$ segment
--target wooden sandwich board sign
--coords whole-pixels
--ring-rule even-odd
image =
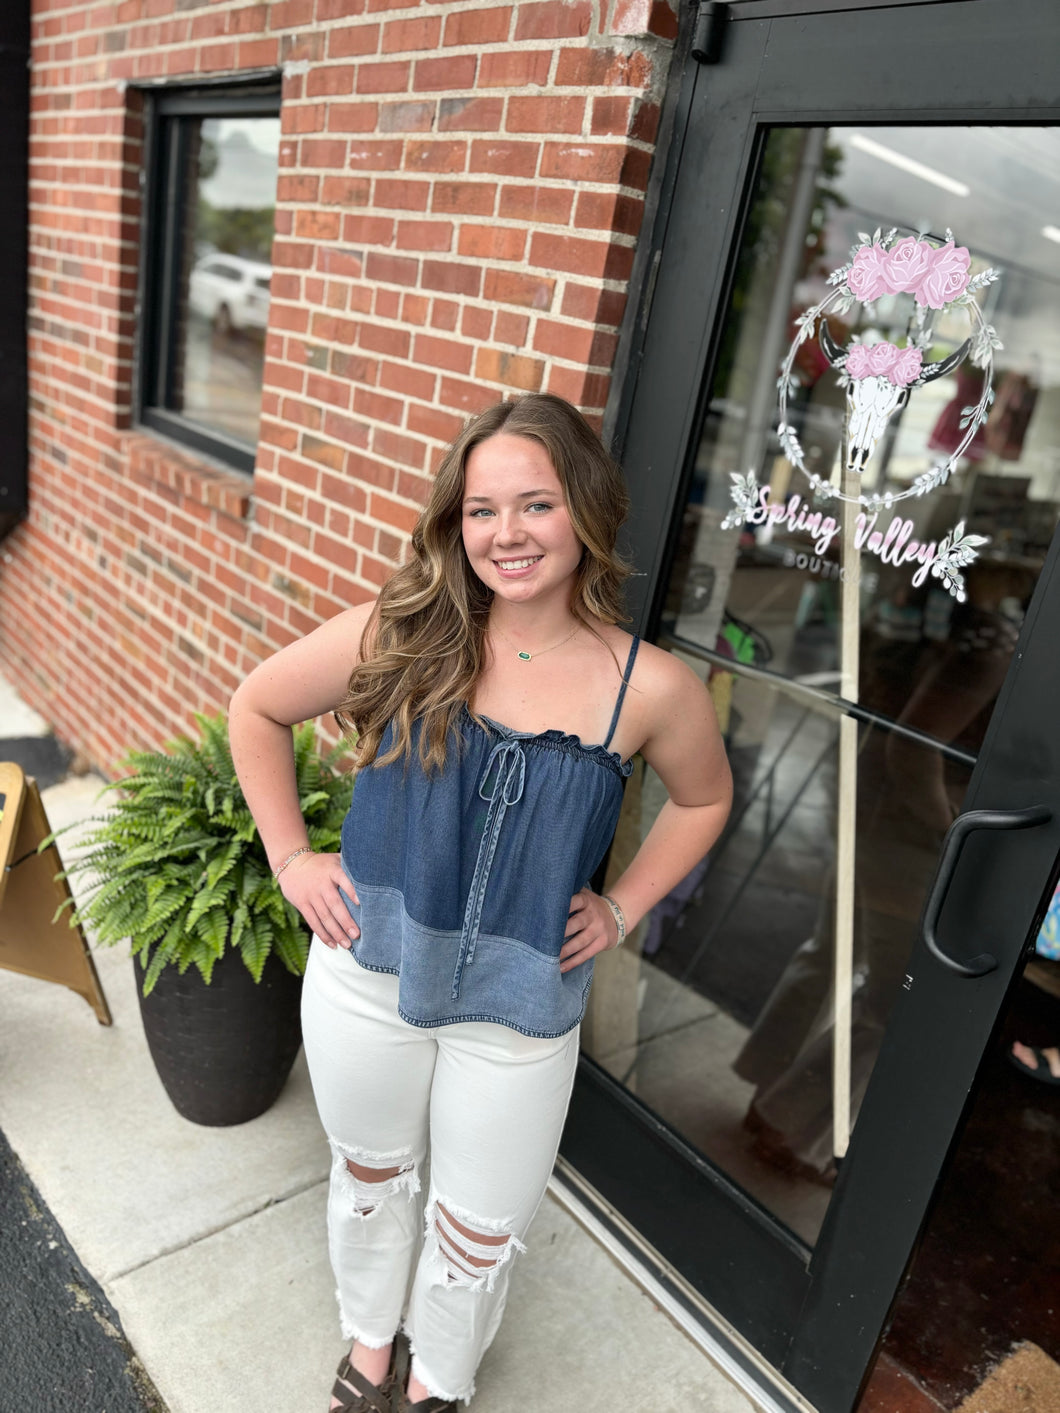
[[[69,987],[88,1002],[102,1025],[111,1025],[111,1015],[83,932],[78,925],[71,927],[67,915],[55,918],[56,909],[71,896],[67,882],[56,877],[63,867],[55,843],[38,854],[38,846],[51,832],[36,781],[13,762],[0,762],[0,967]]]

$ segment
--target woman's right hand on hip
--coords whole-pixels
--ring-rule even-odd
[[[283,896],[294,905],[315,934],[328,946],[349,948],[360,935],[359,929],[347,906],[343,893],[355,903],[360,902],[354,885],[345,871],[338,853],[308,853],[297,858],[284,869],[278,881]]]

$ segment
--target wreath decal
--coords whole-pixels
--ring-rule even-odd
[[[993,400],[994,351],[1003,347],[993,327],[984,318],[975,294],[999,279],[999,272],[991,267],[971,278],[969,250],[958,246],[950,229],[942,241],[925,235],[901,237],[895,229],[860,234],[846,264],[829,274],[825,297],[795,320],[795,335],[779,370],[777,435],[784,455],[805,477],[817,502],[838,501],[860,506],[858,545],[876,553],[895,537],[871,530],[880,513],[911,497],[920,497],[945,484],[987,417]],[[847,411],[843,469],[860,477],[876,450],[891,418],[906,405],[912,390],[954,371],[966,358],[985,373],[979,401],[962,409],[958,426],[963,436],[949,456],[915,478],[906,489],[883,493],[852,493],[807,469],[801,444],[788,416],[788,399],[800,389],[793,370],[799,348],[815,335],[847,396]],[[844,347],[835,342],[826,315],[845,315],[857,302],[868,308],[883,295],[913,294],[914,311],[905,347],[883,341],[868,344],[855,337]],[[965,598],[962,569],[973,561],[987,537],[965,533],[963,521],[934,546],[917,548],[921,565],[960,601]],[[723,528],[782,517],[778,507],[767,507],[769,488],[759,486],[754,470],[730,477],[733,506],[721,524]],[[942,360],[928,359],[933,343],[931,311],[960,310],[968,319],[968,335],[957,350]],[[903,561],[883,552],[880,557],[894,563]]]

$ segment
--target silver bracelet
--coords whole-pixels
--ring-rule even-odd
[[[616,946],[620,946],[625,940],[627,933],[626,921],[622,908],[611,895],[603,894],[602,898],[609,907],[614,917],[618,931]]]
[[[284,870],[297,858],[303,855],[316,852],[309,846],[304,846],[290,853],[273,872],[274,879],[278,879]]]

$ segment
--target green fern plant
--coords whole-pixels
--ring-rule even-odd
[[[145,969],[144,996],[151,992],[163,967],[174,964],[182,974],[194,963],[208,985],[215,963],[229,947],[238,949],[257,983],[269,955],[274,952],[292,974],[305,971],[309,938],[305,922],[279,889],[234,770],[224,715],[196,716],[201,739],[179,736],[158,752],[131,752],[121,764],[129,772],[103,788],[116,797],[106,813],[95,818],[63,877],[84,877],[89,888],[81,902],[64,904],[101,946],[128,940]],[[311,846],[320,851],[338,851],[342,823],[352,795],[352,777],[335,769],[343,748],[321,755],[316,749],[313,725],[306,722],[293,731],[297,788]]]

